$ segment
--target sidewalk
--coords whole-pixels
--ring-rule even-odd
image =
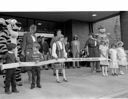
[[[125,75],[115,76],[113,76],[109,75],[108,77],[104,77],[100,74],[102,73],[93,73],[93,75],[90,71],[90,68],[84,67],[76,69],[66,69],[66,71],[69,82],[56,83],[55,78],[56,77],[52,76],[52,70],[42,70],[41,77],[42,75],[41,80],[42,88],[40,89],[36,88],[32,90],[30,89],[30,85],[27,80],[27,74],[22,74],[23,80],[23,86],[17,88],[21,92],[17,94],[12,93],[14,94],[8,95],[4,94],[3,84],[2,77],[0,77],[0,99],[66,99],[66,98],[70,99],[74,99],[97,98],[95,99],[104,98],[113,98],[111,97],[119,98],[123,97],[124,98],[128,98],[128,72],[127,70]]]

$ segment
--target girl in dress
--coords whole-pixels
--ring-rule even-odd
[[[123,47],[123,43],[124,42],[121,41],[117,42],[117,50],[118,60],[119,70],[119,74],[123,75],[124,74],[123,69],[123,67],[126,67],[127,69],[127,56]]]
[[[103,58],[107,58],[108,59],[108,54],[109,44],[103,41],[102,40],[100,47],[99,45],[100,53],[100,57]],[[108,76],[108,73],[107,72],[109,63],[108,60],[104,60],[105,61],[101,61],[100,64],[102,68],[102,75],[104,76]]]
[[[114,76],[114,75],[118,76],[117,71],[118,67],[117,54],[116,45],[114,44],[112,44],[110,50],[109,48],[110,59],[111,59],[110,63],[110,67],[112,71],[112,75]]]
[[[65,48],[64,41],[63,43],[64,37],[62,34],[59,38],[58,36],[58,40],[57,38],[56,42],[53,43],[52,50],[52,54],[53,58],[57,60],[57,59],[62,58],[66,58],[67,60],[67,54]],[[63,75],[63,80],[64,82],[68,82],[65,72],[65,67],[64,63],[60,62],[56,63],[55,62],[54,69],[55,67],[56,77],[56,81],[57,83],[61,83],[59,75],[59,70],[61,70]]]

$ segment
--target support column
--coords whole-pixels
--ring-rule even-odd
[[[125,50],[128,50],[128,11],[124,11],[120,13],[120,18],[121,32],[121,39],[124,43],[124,46]]]

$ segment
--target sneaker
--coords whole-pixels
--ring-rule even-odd
[[[31,89],[34,89],[36,87],[33,85],[31,85]]]
[[[41,85],[37,85],[38,88],[42,88],[42,86]]]
[[[116,76],[118,76],[118,74],[116,73],[113,74]]]
[[[19,93],[19,91],[17,90],[12,90],[13,93]]]
[[[113,76],[116,74],[112,73],[112,77]]]
[[[108,74],[105,74],[105,76],[108,76]]]
[[[105,76],[105,74],[102,74],[102,76]]]
[[[67,79],[63,79],[64,82],[68,82],[68,80]]]
[[[11,94],[11,92],[9,91],[5,91],[5,94]]]
[[[56,80],[57,83],[61,83],[60,80]]]

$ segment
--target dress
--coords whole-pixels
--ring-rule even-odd
[[[72,48],[73,59],[74,58],[79,58],[80,50],[80,41],[78,40],[73,40],[71,44]],[[77,67],[79,68],[80,67],[79,62],[74,62],[73,62],[73,67],[76,67],[76,63],[77,63]]]
[[[118,64],[121,66],[127,66],[128,64],[127,60],[127,56],[125,52],[123,47],[120,47],[118,48],[117,49],[118,54],[117,52],[118,58]]]
[[[110,68],[118,68],[118,64],[117,55],[117,50],[116,49],[112,49],[112,47],[109,51],[110,55],[110,60],[111,58],[110,64]]]
[[[55,42],[53,43],[52,52],[52,56],[55,58],[66,58],[67,57],[67,53],[66,53],[64,44],[60,41]],[[64,68],[64,64],[62,63],[56,63],[54,66],[55,69],[63,69]]]
[[[100,57],[103,58],[107,58],[108,59],[108,46],[100,45],[99,47],[101,54],[100,52]],[[108,60],[104,60],[105,61],[100,61],[100,65],[109,65],[109,64]]]
[[[73,55],[74,59],[75,57],[78,58],[79,58],[80,48],[80,42],[78,40],[74,40],[73,42],[72,40],[72,46],[71,44],[72,47],[72,51]]]

